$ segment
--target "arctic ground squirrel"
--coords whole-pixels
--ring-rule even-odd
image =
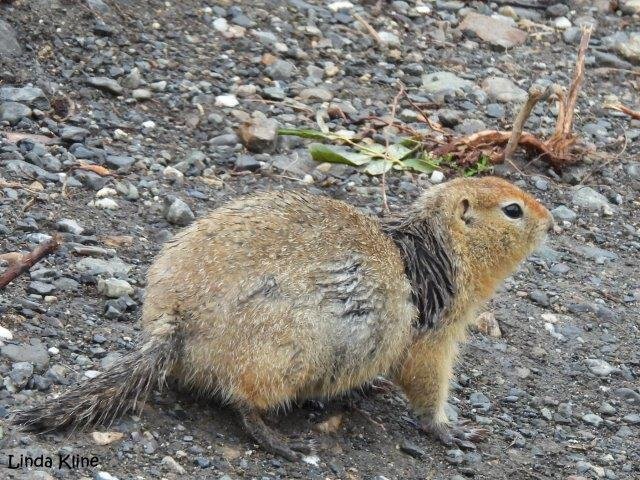
[[[300,192],[267,192],[241,198],[215,210],[178,233],[168,242],[150,267],[141,321],[144,335],[139,348],[98,377],[51,398],[41,405],[15,413],[13,423],[38,431],[112,421],[146,399],[150,391],[171,379],[184,388],[219,400],[234,408],[247,432],[262,448],[292,460],[299,457],[299,446],[286,441],[265,424],[261,414],[299,400],[333,398],[385,375],[402,387],[423,428],[447,444],[480,440],[485,431],[449,424],[445,412],[449,383],[459,346],[478,308],[493,294],[497,286],[540,244],[553,224],[550,212],[531,196],[503,179],[487,177],[474,179],[457,179],[429,188],[405,212],[381,221],[341,201]]]

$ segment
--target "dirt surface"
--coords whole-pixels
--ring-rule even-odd
[[[259,111],[253,122],[292,127],[314,126],[317,111],[344,111],[326,122],[331,129],[361,131],[365,116],[387,116],[400,79],[411,96],[438,122],[461,134],[488,128],[509,129],[525,90],[536,80],[569,85],[582,25],[594,24],[585,82],[576,112],[576,132],[586,147],[579,163],[556,175],[539,159],[520,157],[516,167],[498,165],[493,172],[520,184],[552,208],[558,227],[547,243],[503,287],[485,311],[493,313],[502,331],[500,338],[473,331],[458,364],[449,402],[451,416],[490,428],[492,435],[473,452],[442,446],[419,432],[403,395],[397,389],[344,400],[305,405],[271,415],[268,422],[284,434],[314,441],[316,454],[295,465],[265,453],[250,442],[226,409],[168,391],[157,395],[138,417],[130,415],[103,431],[121,432],[122,438],[99,446],[90,431],[33,435],[17,432],[0,420],[0,478],[136,479],[159,478],[521,479],[640,478],[640,266],[640,143],[640,122],[603,106],[615,100],[639,110],[640,18],[639,2],[621,1],[615,12],[606,1],[542,2],[328,2],[296,0],[235,2],[127,0],[19,0],[0,4],[0,253],[27,252],[58,231],[65,245],[0,292],[0,419],[8,417],[15,408],[36,404],[80,379],[97,374],[136,346],[137,319],[144,292],[145,270],[163,243],[184,224],[236,196],[257,190],[300,188],[346,200],[377,216],[382,209],[380,180],[342,165],[319,166],[310,159],[302,139],[271,137],[249,153],[236,134],[238,126]],[[430,184],[429,175],[392,173],[386,178],[391,209],[402,209]],[[546,138],[554,128],[555,107],[541,103],[534,111],[526,130]],[[486,22],[462,31],[457,27],[470,12],[491,15],[501,12],[524,37]],[[57,468],[58,455],[98,456],[98,467]],[[41,455],[53,457],[53,467],[9,468],[9,460]],[[422,129],[417,114],[405,101],[397,117]],[[82,162],[108,168],[114,174],[105,176],[78,168]],[[116,278],[117,290],[107,299],[104,281]],[[429,73],[452,72],[444,87]],[[16,142],[15,133],[41,135]],[[317,425],[328,421],[330,433],[319,433]],[[359,17],[378,33],[367,31]],[[447,168],[446,178],[459,174]]]

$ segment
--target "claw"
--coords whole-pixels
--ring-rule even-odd
[[[468,427],[469,421],[462,421],[452,427],[445,424],[433,424],[429,422],[423,422],[421,425],[421,430],[434,436],[439,441],[446,446],[451,446],[455,445],[463,449],[472,450],[477,449],[476,444],[488,437],[490,431],[483,428]]]

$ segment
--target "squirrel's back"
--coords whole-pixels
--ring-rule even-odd
[[[360,385],[391,366],[407,346],[415,310],[411,302],[411,288],[404,274],[404,264],[392,240],[382,232],[380,223],[345,203],[324,197],[292,192],[272,192],[242,198],[214,211],[179,234],[167,244],[150,269],[143,313],[143,328],[152,334],[178,330],[182,350],[173,376],[190,388],[208,393],[216,390],[222,397],[264,408],[276,406],[301,396],[330,396]]]

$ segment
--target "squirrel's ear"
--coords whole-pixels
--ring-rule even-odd
[[[470,203],[467,198],[463,198],[458,202],[456,213],[458,218],[466,224],[468,224],[471,218],[470,213]]]

